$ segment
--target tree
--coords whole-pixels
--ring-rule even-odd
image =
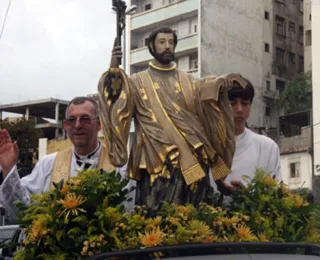
[[[280,95],[277,101],[279,108],[284,109],[284,114],[289,114],[298,112],[306,110],[312,109],[312,75],[310,71],[306,73],[302,73],[298,75],[292,80],[288,84],[284,90]]]
[[[25,118],[19,118],[17,121],[11,122],[8,120],[0,120],[0,129],[7,129],[11,136],[12,140],[16,140],[19,148],[19,157],[18,166],[20,175],[25,175],[31,172],[34,166],[33,163],[33,152],[37,152],[39,139],[42,137],[42,131],[36,128],[35,120],[25,120]]]

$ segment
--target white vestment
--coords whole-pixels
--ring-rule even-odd
[[[30,194],[40,194],[51,189],[51,176],[54,163],[57,153],[53,153],[42,157],[36,165],[31,174],[28,175],[20,179],[16,166],[10,171],[0,187],[0,202],[4,207],[6,211],[6,224],[12,223],[13,224],[16,220],[17,209],[13,204],[14,201],[19,200],[28,205],[30,202]],[[90,159],[84,159],[87,157],[78,155],[83,161],[83,164],[79,166],[77,163],[74,149],[72,149],[71,173],[70,176],[72,177],[77,175],[77,171],[82,170],[85,163],[89,163],[92,165],[87,169],[93,169],[97,168],[99,161],[101,149],[100,145],[97,151]],[[133,198],[132,202],[124,204],[129,212],[134,206],[135,191],[128,195]],[[126,172],[126,166],[121,168],[117,168],[116,171],[121,173],[122,177],[125,178]],[[131,180],[125,188],[129,189],[133,186],[135,186],[135,181]]]
[[[257,168],[261,168],[267,173],[271,172],[273,177],[282,182],[282,178],[280,164],[280,154],[278,145],[270,138],[263,135],[260,135],[255,133],[249,129],[245,128],[244,132],[236,137],[236,146],[232,164],[231,172],[226,178],[226,183],[230,184],[232,180],[241,181],[247,187],[247,182],[243,178],[243,176],[248,176],[253,178]],[[217,187],[213,180],[211,182],[216,191]]]
[[[229,185],[232,180],[240,180],[245,185],[247,184],[242,177],[244,175],[250,176],[252,178],[257,168],[261,168],[267,173],[271,172],[274,177],[282,182],[282,178],[280,164],[280,154],[278,145],[270,138],[263,135],[260,135],[255,133],[249,129],[245,128],[245,132],[236,137],[236,147],[232,165],[231,173],[227,176],[226,180]]]

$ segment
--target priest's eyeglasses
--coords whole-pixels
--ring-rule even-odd
[[[91,118],[87,116],[75,117],[71,117],[73,116],[66,118],[64,122],[68,125],[75,125],[79,117],[79,121],[81,125],[87,125],[91,124],[92,121],[98,119],[98,117]]]

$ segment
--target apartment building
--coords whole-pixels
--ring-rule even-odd
[[[311,71],[312,67],[312,38],[311,40],[312,33],[311,26],[312,12],[311,14],[312,6],[312,0],[304,0],[304,15],[303,19],[304,25],[304,72]]]
[[[152,58],[148,51],[147,44],[147,38],[151,31],[160,26],[168,26],[174,29],[178,36],[178,44],[176,50],[176,60],[179,69],[186,71],[197,77],[214,74],[219,75],[234,72],[240,73],[251,81],[255,87],[256,93],[249,125],[256,127],[270,129],[277,127],[277,110],[274,105],[276,95],[284,89],[286,81],[303,69],[303,34],[303,2],[296,0],[219,0],[212,1],[204,0],[132,0],[128,5],[137,5],[137,12],[128,19],[127,46],[126,61],[128,73],[135,73],[144,69],[148,66],[148,61]]]

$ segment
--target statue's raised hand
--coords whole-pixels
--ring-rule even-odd
[[[114,42],[114,44],[112,52],[110,64],[110,68],[119,68],[119,60],[121,61],[123,53],[122,54],[122,50],[121,46],[118,46],[117,43],[117,37]]]
[[[3,177],[5,178],[17,162],[19,154],[19,152],[18,147],[16,142],[12,142],[11,138],[7,130],[5,129],[0,129],[0,164],[2,168],[3,173]]]

